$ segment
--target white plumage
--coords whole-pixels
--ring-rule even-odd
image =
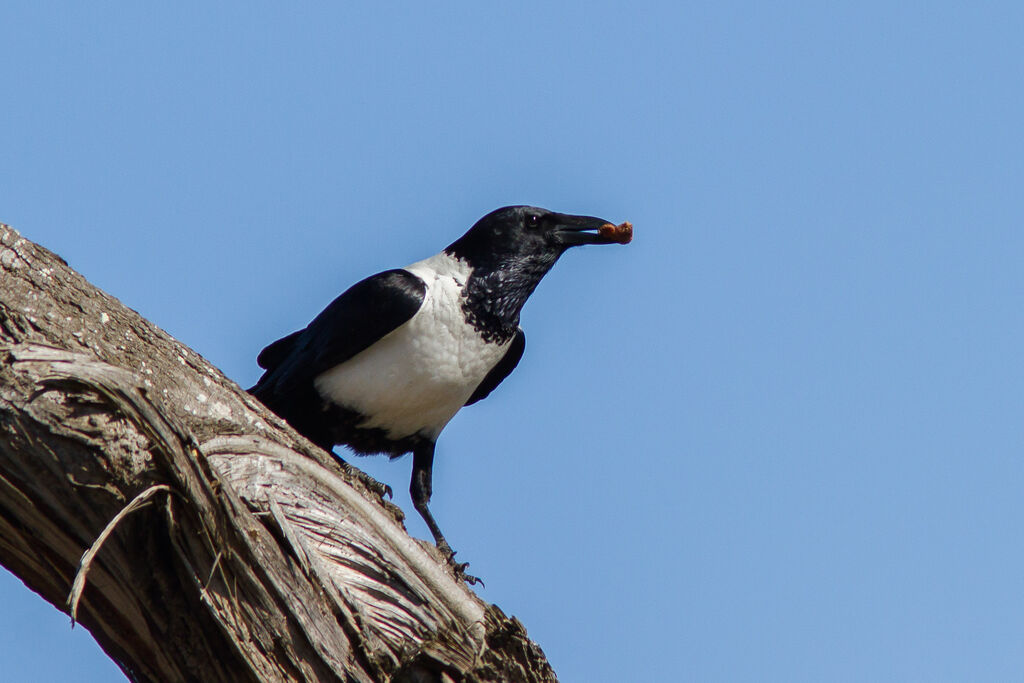
[[[382,428],[393,440],[419,433],[433,440],[470,397],[491,369],[505,354],[511,341],[502,344],[486,343],[478,332],[466,322],[462,309],[462,292],[472,269],[464,262],[443,252],[405,267],[426,284],[425,300],[412,318],[364,351],[316,377],[314,386],[323,397],[369,416],[360,426]]]

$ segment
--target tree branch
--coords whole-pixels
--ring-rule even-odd
[[[0,224],[0,561],[52,604],[73,611],[130,679],[141,681],[554,681],[554,673],[518,621],[485,603],[454,577],[431,544],[410,538],[401,525],[402,512],[370,489],[345,466],[301,437],[197,354],[87,282],[55,255]]]

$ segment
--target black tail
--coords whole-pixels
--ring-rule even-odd
[[[257,363],[262,369],[271,370],[282,364],[283,362],[292,351],[298,338],[305,330],[299,330],[277,340],[266,347],[260,352],[257,358]]]
[[[295,430],[326,451],[331,452],[335,443],[324,410],[323,402],[311,384],[305,387],[282,391],[272,371],[267,371],[258,383],[248,391],[268,408],[292,426]]]

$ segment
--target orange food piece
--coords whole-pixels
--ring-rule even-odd
[[[622,223],[617,226],[609,223],[600,227],[598,231],[599,236],[606,238],[621,244],[627,244],[632,241],[633,233],[633,228],[631,223],[627,221]]]

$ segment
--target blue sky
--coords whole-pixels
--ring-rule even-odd
[[[245,387],[257,378],[255,355],[268,342],[306,324],[332,297],[363,276],[434,254],[494,207],[523,203],[635,222],[634,244],[569,252],[524,309],[527,352],[517,371],[488,400],[459,414],[439,440],[432,509],[453,545],[488,585],[479,594],[522,619],[564,681],[952,681],[1016,679],[1024,669],[1023,326],[1024,192],[1022,5],[1018,3],[534,3],[432,6],[247,3],[11,3],[1,8],[0,219],[56,252],[90,279],[201,353]],[[120,675],[86,633],[5,574],[0,581],[0,655],[7,681],[117,681]],[[409,461],[361,460],[368,471],[391,484],[408,512]],[[418,519],[409,519],[412,534],[430,537]]]

